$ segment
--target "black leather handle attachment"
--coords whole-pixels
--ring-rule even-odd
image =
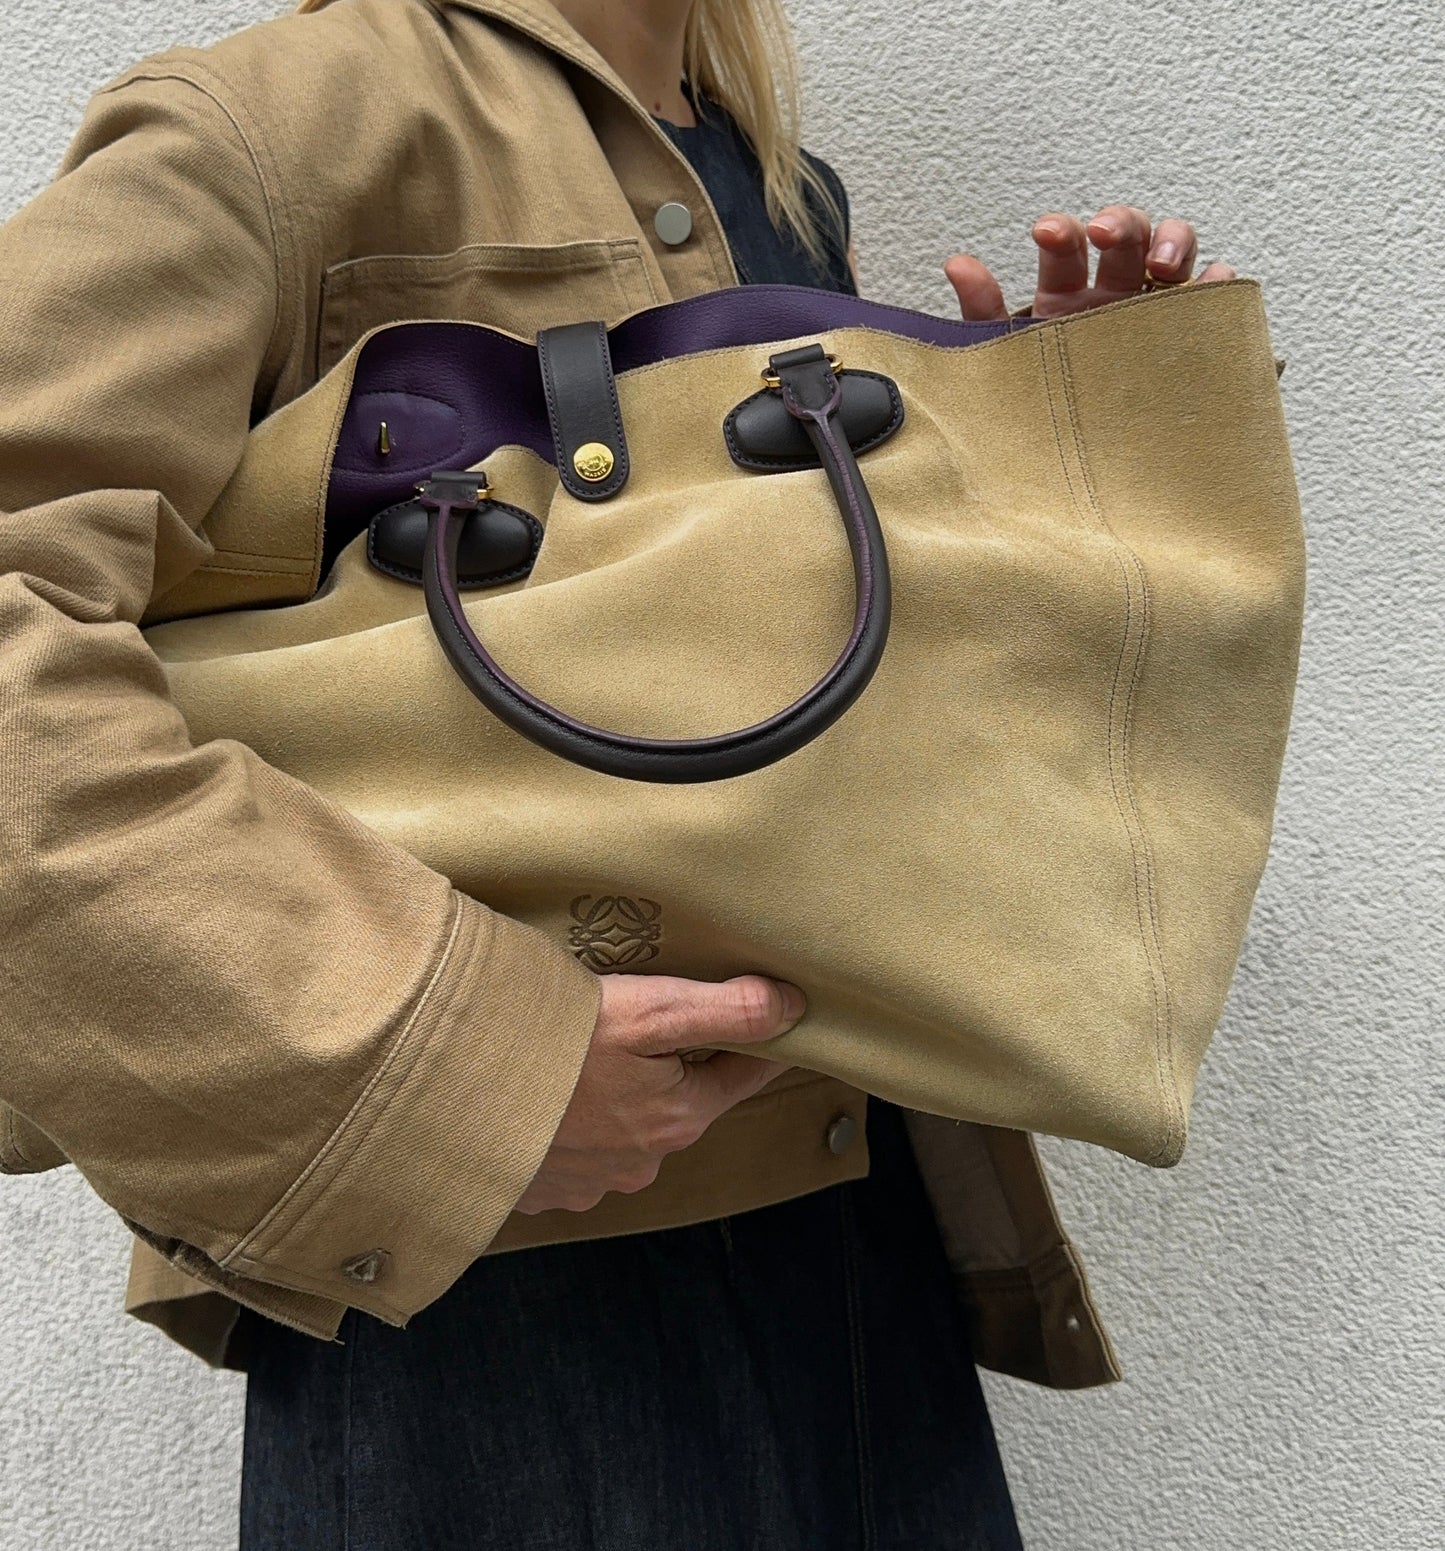
[[[430,512],[422,585],[428,613],[447,658],[476,697],[510,727],[549,750],[584,767],[623,778],[666,783],[702,782],[742,776],[771,764],[802,748],[840,718],[866,687],[880,663],[889,631],[892,599],[886,550],[877,514],[840,421],[840,383],[834,367],[818,343],[773,355],[768,361],[784,404],[805,430],[826,473],[849,539],[855,580],[855,616],[850,636],[834,663],[811,689],[772,717],[736,731],[697,739],[664,740],[629,736],[585,724],[533,696],[501,668],[472,629],[457,591],[457,552],[464,514],[488,496],[484,473],[440,470],[419,486],[419,501]]]

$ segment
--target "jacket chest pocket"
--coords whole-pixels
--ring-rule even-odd
[[[318,379],[333,367],[368,329],[383,323],[412,320],[458,320],[479,322],[533,339],[541,327],[596,318],[610,326],[629,314],[660,302],[639,238],[634,237],[549,244],[473,243],[442,253],[374,254],[346,260],[326,268],[322,280],[315,364]]]

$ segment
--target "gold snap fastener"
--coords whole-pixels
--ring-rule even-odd
[[[613,451],[606,445],[599,442],[588,442],[578,447],[573,456],[574,469],[581,478],[590,482],[598,482],[606,478],[613,470],[615,461]]]

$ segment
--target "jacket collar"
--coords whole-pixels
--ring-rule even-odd
[[[436,0],[441,4],[471,11],[505,22],[595,75],[645,113],[635,95],[600,52],[579,33],[550,0]]]

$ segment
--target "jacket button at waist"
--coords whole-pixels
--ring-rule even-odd
[[[382,1272],[390,1258],[389,1253],[381,1249],[375,1249],[345,1261],[340,1268],[341,1274],[350,1281],[368,1284],[375,1281]]]
[[[675,201],[665,203],[659,207],[654,216],[654,228],[659,238],[668,245],[677,245],[686,241],[692,231],[693,219],[689,208],[684,204]]]
[[[842,1114],[835,1118],[829,1125],[826,1132],[826,1141],[829,1151],[835,1155],[841,1155],[847,1151],[856,1138],[858,1129],[856,1120],[850,1115]]]

